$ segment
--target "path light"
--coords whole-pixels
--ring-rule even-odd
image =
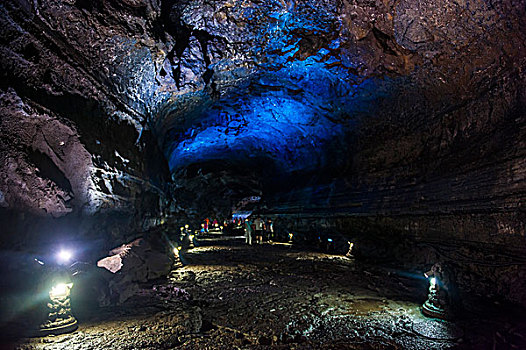
[[[180,252],[182,248],[181,246],[176,246],[178,247],[174,247],[173,250],[174,255],[179,256]]]
[[[72,313],[70,298],[70,291],[73,286],[71,279],[71,273],[67,267],[73,258],[73,251],[66,249],[61,249],[56,255],[57,264],[47,264],[37,259],[35,259],[39,264],[46,267],[50,273],[51,282],[47,285],[51,287],[47,294],[49,298],[47,303],[48,313],[46,321],[40,325],[39,330],[40,335],[44,336],[52,334],[56,335],[71,332],[78,328],[78,323]]]
[[[429,283],[428,298],[425,302],[422,307],[422,311],[424,315],[437,318],[444,319],[446,318],[446,312],[444,308],[445,301],[443,296],[441,296],[440,289],[441,289],[440,282],[437,277],[438,272],[434,265],[431,270],[425,273],[424,272],[424,276],[429,279]]]
[[[57,299],[62,299],[70,295],[70,289],[72,288],[73,284],[74,283],[60,283],[52,287],[51,291],[49,293],[50,297],[52,300]]]
[[[73,256],[72,252],[70,250],[62,249],[57,254],[57,259],[59,264],[64,265],[70,262]]]
[[[293,240],[293,233],[289,233],[289,242],[292,242]]]
[[[78,323],[72,313],[70,297],[70,293],[73,283],[69,281],[69,277],[65,274],[59,274],[57,279],[52,284],[51,290],[48,292],[49,300],[47,303],[48,312],[47,319],[39,328],[39,332],[41,336],[46,336],[51,334],[56,335],[75,331],[78,327]]]
[[[354,248],[354,243],[353,243],[349,241],[347,242],[349,246],[348,252],[346,254],[347,257],[351,257],[353,256],[352,254],[353,246]]]

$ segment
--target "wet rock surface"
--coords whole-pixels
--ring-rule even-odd
[[[100,349],[127,348],[164,349],[174,348],[195,349],[267,348],[286,349],[459,349],[520,347],[525,345],[522,332],[526,327],[518,312],[502,313],[494,315],[468,314],[448,322],[425,318],[419,309],[426,296],[426,283],[406,271],[385,267],[372,266],[341,256],[309,251],[302,251],[285,244],[264,244],[251,247],[231,242],[227,245],[215,241],[212,246],[205,243],[184,253],[183,260],[187,265],[173,269],[167,281],[154,285],[143,285],[139,293],[119,308],[100,310],[80,322],[80,329],[73,334],[11,342],[10,346],[19,349]]]

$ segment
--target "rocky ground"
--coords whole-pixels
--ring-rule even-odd
[[[420,306],[426,297],[425,282],[417,275],[387,267],[373,267],[343,256],[302,250],[286,244],[244,245],[240,239],[225,241],[202,240],[200,246],[191,249],[182,256],[183,263],[175,266],[167,280],[144,286],[139,295],[129,300],[122,307],[100,309],[81,320],[79,330],[70,334],[40,338],[23,339],[3,344],[5,349],[235,349],[453,349],[518,349],[525,345],[526,323],[512,314],[485,316],[479,315],[480,307],[474,309],[454,322],[444,322],[426,318],[420,313]]]

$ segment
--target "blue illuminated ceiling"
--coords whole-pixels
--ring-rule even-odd
[[[275,161],[277,168],[286,171],[310,170],[324,166],[327,159],[325,151],[329,145],[336,143],[343,144],[343,138],[355,122],[354,115],[369,111],[371,105],[368,100],[376,95],[370,93],[380,87],[369,81],[358,86],[348,85],[317,64],[301,63],[276,73],[263,75],[248,86],[216,101],[207,101],[205,110],[201,107],[186,113],[179,121],[184,127],[181,131],[171,134],[167,150],[171,170],[175,170],[190,164],[206,161],[211,159],[246,160],[261,154]]]
[[[323,171],[327,164],[342,161],[342,154],[346,154],[346,140],[360,116],[373,114],[376,101],[389,93],[390,82],[382,78],[360,79],[360,64],[349,54],[342,52],[339,34],[340,24],[331,4],[309,9],[290,3],[288,8],[251,8],[239,10],[250,25],[243,28],[207,28],[214,33],[203,36],[202,22],[188,18],[186,24],[201,28],[188,39],[188,48],[170,62],[170,68],[165,61],[166,71],[175,72],[161,78],[164,99],[157,109],[156,131],[163,136],[163,149],[169,161],[170,170],[174,173],[189,166],[203,164],[211,161],[233,166],[256,167],[262,162],[267,163],[266,169],[278,173]],[[214,45],[223,47],[225,40],[229,42],[239,40],[241,46],[225,45],[222,53],[214,52]],[[206,67],[198,66],[204,62]]]

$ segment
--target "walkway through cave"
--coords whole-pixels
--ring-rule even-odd
[[[16,344],[22,349],[168,349],[172,348],[199,349],[211,348],[218,349],[263,349],[267,348],[288,349],[458,349],[505,348],[525,345],[521,334],[526,328],[526,323],[518,323],[513,314],[495,314],[492,319],[481,319],[475,305],[468,315],[450,323],[424,317],[419,308],[426,297],[427,283],[419,274],[387,266],[369,265],[345,256],[300,249],[291,245],[275,243],[247,246],[239,239],[200,238],[200,247],[194,247],[183,253],[186,264],[176,263],[167,279],[142,286],[140,293],[118,308],[101,309],[82,320],[79,330],[72,334],[36,339],[26,339]]]

